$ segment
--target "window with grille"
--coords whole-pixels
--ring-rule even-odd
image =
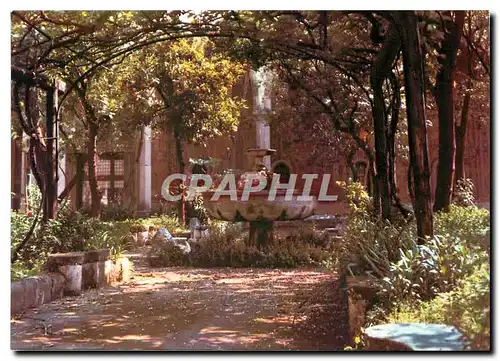
[[[104,203],[114,200],[120,195],[125,185],[124,182],[124,161],[122,153],[113,153],[111,154],[103,154],[97,159],[96,168],[96,175],[100,191],[102,191],[103,199]],[[88,180],[88,166],[86,163],[85,170],[86,179]]]

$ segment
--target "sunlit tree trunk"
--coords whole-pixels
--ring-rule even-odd
[[[92,122],[89,122],[89,131],[87,147],[88,178],[91,196],[91,217],[98,218],[100,217],[101,199],[101,194],[98,188],[97,175],[96,169],[97,157],[97,132],[98,128],[97,125]]]
[[[83,107],[86,121],[85,125],[87,129],[87,154],[88,176],[89,185],[91,196],[91,205],[90,214],[92,218],[100,218],[101,202],[101,193],[98,188],[96,165],[97,167],[97,138],[99,127],[98,120],[95,114],[92,106],[88,101],[86,97],[85,90],[77,87],[77,92],[81,103]]]

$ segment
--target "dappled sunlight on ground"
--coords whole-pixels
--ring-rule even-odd
[[[317,321],[326,316],[308,312],[303,306],[305,301],[325,284],[336,281],[336,276],[330,272],[310,269],[281,270],[277,269],[236,269],[222,268],[204,269],[175,267],[153,269],[138,266],[133,278],[129,283],[86,292],[80,297],[68,297],[26,312],[11,320],[12,349],[33,349],[138,350],[142,349],[179,350],[306,350],[332,348],[327,339],[320,342],[319,328],[308,323]],[[325,298],[320,294],[320,303]]]

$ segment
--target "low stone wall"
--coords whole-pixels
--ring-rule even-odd
[[[349,318],[349,329],[350,341],[353,342],[354,338],[361,335],[366,321],[366,313],[373,303],[374,297],[376,296],[378,289],[377,285],[373,283],[373,279],[363,276],[357,276],[353,277],[349,276],[346,279],[347,283]]]
[[[130,274],[132,270],[132,265],[128,258],[122,257],[114,261],[110,260],[110,250],[93,250],[85,252],[79,252],[55,254],[50,255],[46,265],[47,273],[11,283],[11,314],[15,314],[27,309],[37,307],[43,304],[65,296],[79,295],[83,290],[91,288],[99,288],[115,282],[127,282],[130,278]]]
[[[38,307],[43,304],[62,297],[64,293],[65,285],[65,279],[63,275],[56,273],[49,273],[43,275],[27,278],[23,280],[11,283],[11,314],[16,314],[26,309]]]

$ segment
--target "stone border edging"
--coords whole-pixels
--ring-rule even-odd
[[[54,254],[50,254],[46,266],[48,272],[37,276],[27,278],[20,281],[11,282],[11,316],[30,308],[35,308],[64,296],[80,295],[82,290],[107,286],[113,282],[129,282],[132,265],[128,257],[121,257],[114,261],[111,260],[110,250],[104,249],[102,250],[92,250],[85,252],[77,252]]]

